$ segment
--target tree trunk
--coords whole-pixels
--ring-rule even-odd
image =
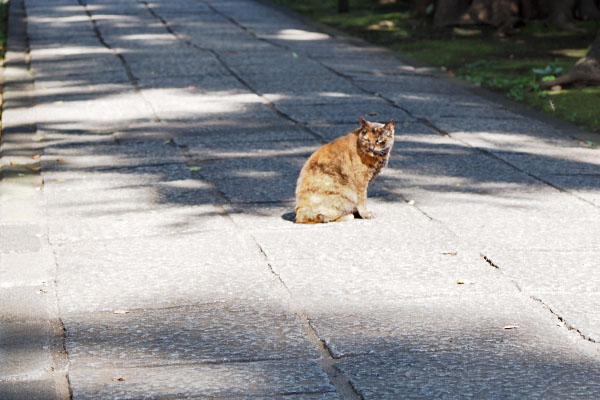
[[[434,0],[411,0],[410,5],[411,10],[417,14],[418,15],[422,16],[426,15],[427,11],[427,9],[430,5],[434,4]]]
[[[529,20],[540,17],[543,13],[544,0],[521,0],[520,5],[520,13],[521,17],[525,20]]]
[[[586,20],[595,19],[600,19],[600,10],[598,5],[595,0],[581,0],[579,6],[579,11],[582,19]]]
[[[549,21],[561,29],[566,30],[578,30],[573,23],[574,10],[579,0],[549,0],[549,6],[550,10]]]
[[[345,13],[349,11],[349,0],[338,0],[338,12],[341,13]]]
[[[590,50],[584,58],[590,58],[596,60],[596,62],[600,63],[600,30],[599,30],[594,41]]]
[[[434,25],[440,27],[454,25],[458,23],[461,15],[463,15],[469,4],[469,0],[438,0],[436,6],[434,18]]]
[[[590,84],[600,84],[600,30],[599,30],[590,50],[585,57],[581,58],[571,70],[567,74],[563,75],[552,81],[542,83],[542,87],[546,88],[556,86],[570,85],[575,83]]]
[[[513,31],[515,26],[519,20],[520,6],[519,0],[474,0],[466,12],[461,16],[460,21],[463,24],[485,24],[494,26],[499,28],[498,33],[502,35],[509,32]]]

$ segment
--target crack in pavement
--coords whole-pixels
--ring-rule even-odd
[[[216,50],[200,46],[193,42],[183,38],[175,32],[164,18],[154,11],[151,5],[146,0],[136,0],[140,3],[145,5],[149,13],[159,20],[167,31],[173,35],[177,39],[189,46],[199,50],[211,53],[224,68],[239,82],[249,90],[260,98],[262,102],[270,108],[274,112],[281,117],[293,123],[307,133],[323,143],[328,142],[323,136],[307,127],[306,125],[296,120],[276,107],[274,103],[268,99],[259,91],[251,85],[232,68],[221,56]],[[203,2],[214,12],[219,15],[221,15],[214,7],[207,2]]]
[[[589,336],[584,334],[580,329],[572,325],[568,320],[563,317],[557,312],[551,308],[551,307],[538,297],[531,295],[530,298],[535,301],[539,303],[559,320],[567,329],[575,332],[583,339],[592,343],[598,343],[597,341]]]
[[[335,359],[331,351],[326,344],[318,335],[305,312],[297,307],[290,289],[280,275],[273,267],[269,259],[267,254],[255,236],[242,227],[238,225],[224,207],[225,202],[230,205],[237,204],[230,201],[226,195],[218,188],[214,182],[209,183],[219,195],[220,199],[218,206],[223,214],[244,238],[254,244],[269,272],[278,283],[285,290],[289,297],[290,301],[291,309],[298,323],[304,331],[306,337],[314,347],[319,355],[317,362],[322,369],[327,375],[329,379],[342,399],[357,400],[362,398],[355,389],[350,381],[335,365]],[[182,152],[191,164],[194,161],[186,145],[178,145]]]
[[[579,200],[583,201],[597,208],[600,208],[594,203],[566,189],[557,186],[537,175],[524,170],[512,163],[499,157],[491,152],[478,146],[474,146],[462,140],[456,138],[439,128],[432,122],[424,118],[417,117],[407,109],[399,105],[391,99],[379,93],[366,89],[356,82],[354,78],[338,71],[334,68],[327,65],[320,61],[320,59],[306,54],[308,59],[312,60],[336,75],[348,81],[355,87],[365,93],[384,100],[387,104],[404,112],[417,121],[429,127],[442,136],[451,138],[467,147],[475,150],[491,158],[501,162],[530,177],[561,192],[570,194]],[[250,29],[227,15],[217,10],[207,1],[205,1],[213,11],[222,16],[257,40],[268,43],[276,47],[285,49],[293,52],[293,48],[266,38],[262,38]],[[419,74],[426,76],[431,76],[431,74]],[[497,118],[503,120],[507,118]],[[426,215],[425,211],[421,211]]]
[[[307,58],[315,62],[336,75],[346,80],[364,93],[374,96],[383,100],[389,105],[404,112],[417,121],[432,129],[441,136],[451,138],[464,146],[475,150],[480,153],[497,162],[507,165],[516,171],[542,183],[560,192],[565,193],[595,208],[599,208],[596,204],[570,191],[557,186],[537,175],[526,171],[514,164],[498,156],[487,150],[454,137],[449,133],[439,128],[432,122],[426,119],[417,117],[407,109],[400,106],[391,99],[384,96],[379,93],[371,91],[358,84],[352,77],[342,73],[331,67],[324,64],[317,58],[307,55]],[[223,17],[255,39],[292,52],[294,49],[290,47],[266,38],[259,37],[256,33],[233,18],[219,11],[208,1],[204,1],[214,12]],[[565,326],[569,329],[575,329],[584,340],[595,342],[578,330],[577,330],[565,321],[564,317],[556,313],[540,300],[533,296],[527,295],[542,304],[548,311],[565,323]],[[440,220],[438,221],[418,206],[412,205],[429,220],[436,221],[455,237],[460,238],[460,236]],[[390,187],[383,182],[378,182],[396,196],[406,203],[410,201],[396,189]],[[497,269],[502,269],[485,255],[481,254],[482,258],[491,266]],[[519,291],[526,294],[514,280],[509,279],[516,287]],[[302,124],[289,116],[285,116],[296,123]],[[277,110],[276,106],[270,101],[273,108]],[[243,78],[239,77],[238,79],[243,82]],[[259,95],[258,91],[254,90]]]

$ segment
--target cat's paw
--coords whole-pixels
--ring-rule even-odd
[[[371,219],[375,218],[375,213],[371,211],[366,211],[362,213],[360,213],[361,218],[364,219]]]

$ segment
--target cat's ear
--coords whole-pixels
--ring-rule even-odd
[[[394,120],[389,120],[383,127],[383,131],[389,132],[389,133],[393,134],[395,130],[394,125]]]
[[[371,127],[370,123],[362,118],[363,117],[359,117],[359,120],[362,128],[370,129]]]

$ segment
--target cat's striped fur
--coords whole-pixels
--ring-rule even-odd
[[[366,209],[367,186],[387,164],[394,141],[394,121],[392,120],[384,124],[370,122],[360,118],[361,126],[348,134],[322,146],[306,161],[300,173],[296,188],[296,223],[315,223],[339,221],[349,219],[356,215],[362,218],[373,218],[374,214]]]

